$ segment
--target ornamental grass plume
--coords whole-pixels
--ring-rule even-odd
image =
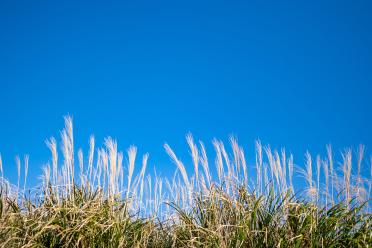
[[[282,149],[272,149],[267,145],[263,146],[259,140],[255,142],[255,158],[248,157],[235,137],[230,137],[230,146],[225,146],[221,140],[213,139],[211,149],[214,148],[214,164],[209,162],[207,155],[208,146],[201,141],[195,143],[191,134],[187,134],[186,141],[190,150],[191,164],[182,162],[168,144],[163,145],[165,150],[175,164],[173,177],[161,176],[157,172],[148,170],[149,154],[139,154],[136,146],[130,146],[125,154],[120,151],[117,141],[109,136],[104,141],[104,147],[97,147],[94,136],[89,137],[89,150],[85,157],[82,149],[75,154],[72,119],[68,115],[65,119],[65,128],[61,131],[63,161],[58,160],[58,142],[53,137],[45,142],[51,153],[51,161],[46,162],[41,177],[42,183],[32,188],[27,188],[29,157],[24,155],[23,190],[20,190],[21,170],[21,158],[16,156],[17,185],[13,185],[4,178],[3,161],[0,154],[0,247],[372,247],[371,223],[372,219],[370,206],[372,174],[372,155],[369,162],[370,174],[368,178],[364,177],[363,168],[366,163],[364,146],[360,145],[354,158],[350,148],[341,153],[340,171],[334,168],[336,158],[330,145],[326,146],[325,156],[306,153],[304,166],[295,164],[293,155]],[[142,158],[141,163],[136,163],[137,157]],[[77,155],[78,165],[73,164]],[[137,172],[136,164],[141,164]]]

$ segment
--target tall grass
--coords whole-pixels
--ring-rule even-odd
[[[137,148],[131,145],[125,153],[118,151],[117,141],[109,137],[104,140],[104,147],[98,149],[93,135],[89,140],[89,151],[85,155],[81,149],[75,154],[72,117],[65,117],[65,127],[61,132],[61,146],[62,158],[59,157],[57,140],[52,137],[45,142],[51,153],[51,160],[43,167],[42,184],[35,188],[27,188],[27,179],[29,159],[26,154],[23,163],[23,186],[20,185],[22,160],[16,156],[17,184],[13,185],[4,178],[2,158],[0,154],[0,190],[0,247],[369,247],[372,243],[370,202],[372,174],[372,161],[364,161],[365,147],[360,145],[354,158],[352,150],[348,149],[341,153],[342,162],[333,162],[334,155],[330,144],[326,148],[326,158],[318,155],[313,158],[308,151],[305,155],[305,167],[297,166],[293,157],[284,150],[273,150],[259,141],[255,143],[255,165],[248,165],[243,148],[235,138],[231,136],[229,149],[221,140],[213,139],[214,155],[207,155],[207,150],[203,142],[196,142],[190,133],[186,136],[191,158],[191,166],[184,164],[168,144],[163,146],[175,165],[174,177],[160,177],[155,173],[147,172],[149,155],[145,153],[137,164]],[[362,178],[365,169],[370,169],[371,178]],[[298,175],[302,176],[306,186],[294,187],[300,183]],[[75,155],[79,163],[75,165]],[[334,168],[334,164],[339,164],[339,168]]]

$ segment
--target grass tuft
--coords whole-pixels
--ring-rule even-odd
[[[45,142],[51,152],[51,161],[43,167],[42,184],[34,188],[27,188],[29,157],[25,155],[23,165],[24,169],[23,188],[21,184],[21,159],[16,156],[17,184],[13,185],[3,177],[3,161],[0,154],[0,247],[370,247],[372,243],[371,223],[372,219],[370,202],[372,171],[372,156],[369,167],[371,178],[362,178],[365,162],[365,147],[360,145],[354,159],[352,149],[346,149],[341,155],[342,163],[334,163],[334,154],[330,145],[326,146],[326,157],[317,156],[312,157],[308,151],[305,155],[305,169],[296,165],[292,154],[287,154],[285,150],[273,150],[259,141],[255,143],[255,165],[248,165],[243,149],[235,137],[230,137],[230,147],[225,146],[222,141],[214,139],[212,143],[215,151],[214,166],[208,159],[206,147],[202,141],[196,142],[190,133],[186,137],[190,152],[192,165],[186,166],[167,143],[163,146],[176,166],[173,178],[160,177],[155,173],[146,172],[149,155],[144,153],[138,172],[136,168],[137,148],[131,145],[125,153],[118,151],[118,142],[110,137],[106,138],[102,148],[96,148],[94,136],[89,138],[89,150],[86,156],[80,148],[75,154],[72,117],[66,116],[65,127],[61,132],[61,148],[63,161],[59,160],[57,140],[53,137]],[[296,167],[306,184],[305,188],[295,188]],[[334,168],[334,164],[340,164],[340,168]],[[74,163],[76,153],[78,165]]]

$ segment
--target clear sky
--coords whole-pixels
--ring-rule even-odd
[[[157,165],[157,171],[165,174],[175,169],[161,147],[167,141],[185,161],[188,156],[184,135],[190,131],[196,138],[207,142],[216,137],[226,140],[233,133],[248,152],[249,160],[253,160],[254,139],[258,138],[276,148],[284,146],[295,154],[295,162],[302,164],[306,149],[315,153],[324,151],[325,144],[332,143],[337,151],[345,147],[364,143],[369,150],[372,146],[371,116],[372,68],[372,8],[371,1],[223,1],[87,1],[0,1],[0,148],[7,177],[15,176],[14,155],[30,154],[30,177],[39,175],[41,166],[51,157],[43,141],[50,136],[58,136],[63,124],[63,115],[70,114],[74,117],[76,146],[86,148],[90,134],[94,133],[99,145],[107,134],[117,139],[123,151],[131,144],[139,146],[139,154],[150,152],[150,166]]]

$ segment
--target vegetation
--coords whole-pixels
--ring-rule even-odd
[[[207,155],[203,142],[196,144],[191,135],[187,136],[193,167],[192,176],[167,143],[164,147],[177,168],[172,178],[152,176],[146,172],[148,154],[143,155],[141,168],[135,171],[137,148],[131,145],[126,156],[118,151],[116,141],[109,137],[105,141],[105,148],[95,148],[95,139],[90,137],[90,149],[85,159],[81,148],[75,155],[72,122],[71,117],[65,117],[65,127],[61,133],[62,163],[59,157],[56,140],[52,138],[45,142],[51,151],[51,162],[44,167],[41,186],[34,189],[26,189],[28,165],[28,155],[24,159],[16,158],[18,177],[17,185],[10,184],[3,176],[1,155],[0,160],[1,179],[0,184],[0,247],[7,247],[368,247],[372,245],[370,196],[372,177],[367,179],[362,177],[362,167],[366,162],[363,146],[358,147],[355,158],[351,149],[344,150],[339,168],[335,166],[331,145],[327,147],[326,159],[318,156],[314,159],[306,152],[305,170],[295,166],[293,156],[283,150],[279,152],[256,141],[256,161],[254,171],[247,165],[243,149],[234,138],[230,138],[231,154],[221,141],[214,140],[215,157],[213,169]],[[304,176],[307,185],[305,190],[296,191],[292,180],[297,171]],[[128,163],[122,163],[125,156]],[[24,170],[21,174],[22,163]]]

